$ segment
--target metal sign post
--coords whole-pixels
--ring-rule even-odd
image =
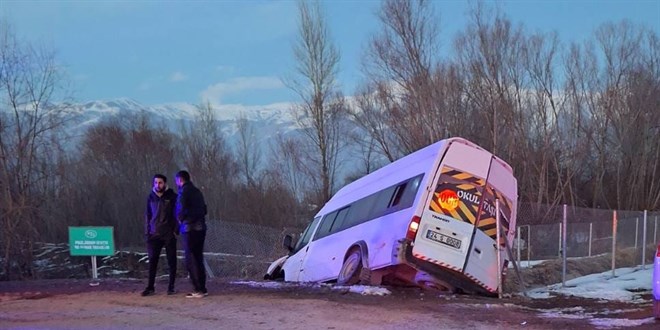
[[[100,284],[98,280],[97,263],[97,261],[96,256],[91,256],[92,270],[92,282],[90,282],[90,286],[97,286]]]

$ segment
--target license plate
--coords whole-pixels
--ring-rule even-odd
[[[442,234],[431,230],[427,230],[426,238],[449,246],[458,249],[460,249],[461,245],[461,240]]]

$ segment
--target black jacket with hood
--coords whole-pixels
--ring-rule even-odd
[[[178,233],[178,225],[175,216],[175,210],[177,195],[172,189],[167,188],[161,196],[158,196],[155,191],[152,190],[148,197],[145,215],[145,233],[148,238],[159,238],[165,240],[173,238],[175,233]]]
[[[185,233],[192,231],[204,231],[207,229],[205,221],[205,217],[207,213],[207,207],[202,192],[190,182],[186,182],[183,186],[179,188],[176,209],[176,218],[180,224],[180,232]]]

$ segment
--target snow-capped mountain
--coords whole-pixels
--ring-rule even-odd
[[[174,103],[158,105],[145,105],[131,99],[118,99],[71,104],[67,107],[75,119],[69,122],[68,132],[76,139],[82,137],[87,129],[98,123],[108,120],[137,118],[138,115],[147,115],[152,125],[163,125],[176,134],[180,134],[181,124],[195,120],[199,110],[197,105],[186,103]],[[247,118],[250,129],[254,135],[253,141],[259,145],[262,153],[269,153],[273,144],[274,139],[279,135],[295,135],[302,134],[291,112],[292,103],[277,103],[260,106],[226,105],[212,106],[214,116],[230,148],[236,149],[240,140],[237,124],[240,118]],[[337,172],[338,178],[343,178],[360,166],[358,159],[353,159],[347,156],[358,151],[357,146],[352,146],[342,151],[345,158]]]
[[[158,105],[145,105],[131,99],[122,98],[113,100],[85,102],[71,105],[70,110],[76,119],[70,123],[69,131],[75,136],[82,136],[86,129],[96,124],[107,120],[118,119],[125,117],[132,117],[142,114],[147,115],[151,123],[164,123],[173,133],[178,133],[181,122],[189,122],[195,120],[198,110],[196,105],[185,103],[174,103]],[[285,134],[296,130],[296,125],[290,112],[291,103],[278,103],[262,106],[224,105],[212,106],[215,118],[230,144],[234,144],[238,140],[237,121],[242,117],[246,118],[258,141],[268,140],[279,133]]]

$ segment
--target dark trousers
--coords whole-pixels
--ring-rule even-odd
[[[167,260],[169,269],[169,283],[168,288],[173,289],[175,283],[177,268],[176,243],[176,239],[172,238],[168,240],[164,240],[156,237],[147,239],[148,258],[149,264],[149,270],[148,287],[153,289],[155,282],[155,277],[157,272],[157,268],[162,248],[165,247]]]
[[[201,231],[190,231],[185,233],[181,233],[181,236],[184,249],[186,266],[195,292],[200,292],[207,293],[206,282],[206,273],[204,263],[203,251],[204,247],[206,232],[205,230]]]

